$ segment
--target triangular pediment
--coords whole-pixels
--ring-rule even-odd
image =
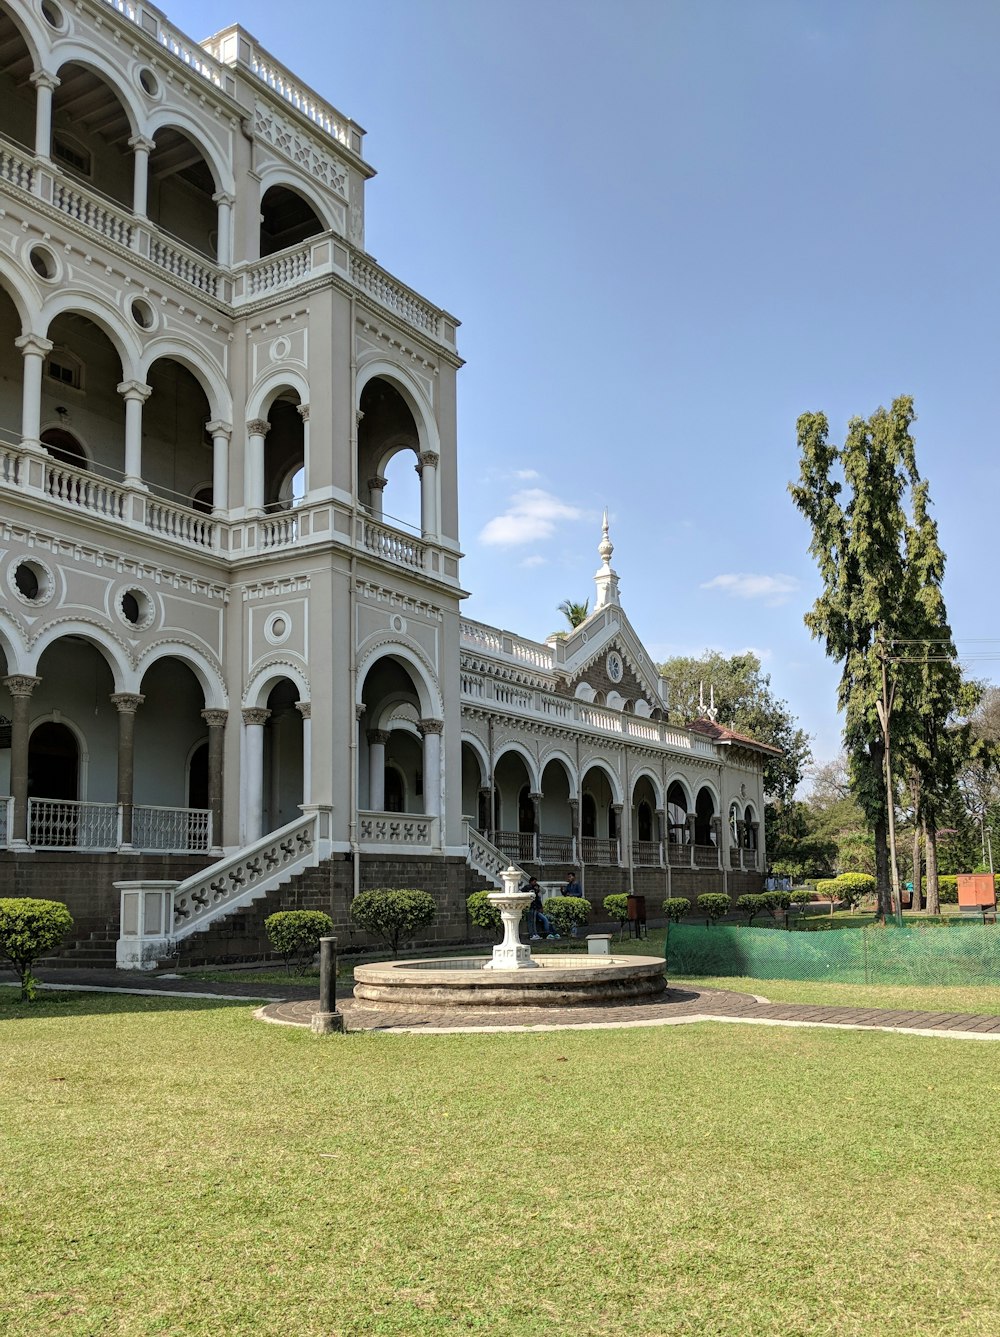
[[[570,634],[554,643],[555,670],[565,683],[568,695],[579,695],[583,684],[608,699],[613,693],[632,702],[646,701],[650,709],[665,709],[665,703],[660,694],[659,676],[656,667],[620,606],[615,605],[596,610]]]

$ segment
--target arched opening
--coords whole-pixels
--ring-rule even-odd
[[[187,781],[187,806],[191,809],[209,809],[209,743],[206,741],[197,746],[189,759]]]
[[[212,197],[218,192],[214,176],[202,151],[185,133],[173,127],[163,127],[154,134],[154,146],[149,159],[147,215],[152,223],[213,260],[217,254],[217,207]]]
[[[569,867],[575,862],[573,843],[573,817],[570,802],[572,795],[570,776],[563,762],[552,758],[544,767],[541,780],[542,796],[540,810],[539,859],[545,863],[554,863]]]
[[[69,61],[58,70],[59,86],[53,94],[51,158],[64,172],[130,210],[133,202],[134,184],[133,155],[128,143],[133,134],[132,126],[123,104],[109,83],[91,67]]]
[[[358,760],[359,808],[371,813],[400,812],[437,816],[441,808],[441,742],[440,725],[422,716],[421,694],[411,668],[401,659],[389,653],[372,664],[365,677],[362,694],[364,709]],[[372,824],[372,839],[376,844],[403,839],[382,824]],[[428,843],[430,831],[423,828],[426,834],[418,843]],[[416,841],[416,828],[412,828],[411,837]]]
[[[669,843],[680,845],[688,842],[688,825],[687,821],[688,801],[683,785],[678,781],[673,781],[667,790],[666,818]]]
[[[582,785],[584,809],[588,817],[586,829],[593,831],[593,835],[584,835],[582,841],[582,858],[585,863],[612,865],[620,863],[618,818],[615,795],[608,776],[603,767],[593,766],[584,775]]]
[[[303,719],[296,707],[299,697],[298,687],[291,681],[283,678],[270,691],[266,704],[270,714],[264,727],[264,784],[263,805],[264,829],[271,832],[299,817],[304,789]]]
[[[123,476],[125,459],[125,406],[117,388],[123,378],[122,360],[112,341],[95,322],[82,313],[66,312],[53,318],[46,335],[54,346],[45,359],[41,391],[41,422],[49,424],[42,438],[51,437],[70,455],[79,435],[91,446],[90,471],[117,480]],[[54,483],[56,495],[73,502],[76,495],[70,482],[63,484]],[[50,450],[50,454],[75,471],[81,470],[80,462]]]
[[[271,404],[267,417],[269,428],[265,441],[264,456],[264,510],[270,512],[288,510],[304,497],[306,488],[305,429],[298,396],[294,390],[286,389]]]
[[[29,80],[34,68],[34,62],[29,48],[19,28],[6,8],[0,9],[0,105],[0,134],[31,151],[34,147],[36,93]]]
[[[40,434],[41,442],[50,456],[76,470],[87,471],[89,464],[85,450],[77,438],[71,433],[62,429],[47,429]]]
[[[383,811],[390,813],[402,813],[406,811],[406,787],[404,774],[397,763],[391,762],[385,766],[385,789]]]
[[[275,185],[265,191],[261,201],[260,254],[262,258],[296,245],[311,237],[322,234],[326,229],[309,202],[300,194],[285,185]]]
[[[591,793],[587,792],[583,794],[581,810],[581,835],[588,839],[596,839],[597,829],[597,809],[594,797]]]
[[[182,363],[165,356],[151,365],[145,377],[152,390],[144,406],[142,420],[143,440],[142,477],[152,490],[192,509],[199,509],[195,503],[196,494],[205,495],[204,478],[212,473],[212,443],[205,426],[211,415],[211,406],[201,383]],[[212,510],[212,495],[209,490],[207,510]]]
[[[528,796],[532,790],[531,777],[524,757],[514,749],[500,754],[494,765],[494,781],[498,812],[493,839],[498,848],[508,857],[516,861],[525,860],[531,862],[535,860],[534,821],[533,804]]]
[[[76,802],[79,798],[79,748],[75,734],[69,727],[61,723],[45,722],[37,726],[30,734],[28,757],[28,789],[30,797]]]
[[[205,722],[200,715],[206,704],[202,685],[188,664],[173,656],[165,656],[152,663],[142,677],[140,690],[145,700],[136,710],[134,731],[133,804],[132,844],[138,849],[208,850],[208,760]]]
[[[747,850],[756,851],[758,842],[758,834],[756,826],[756,820],[753,807],[749,803],[746,807],[744,817],[744,846]]]
[[[22,322],[15,303],[0,283],[0,346],[4,351],[6,375],[0,378],[0,439],[8,443],[20,441],[22,434],[22,357],[13,343],[22,334]]]
[[[649,776],[640,776],[634,785],[632,802],[633,842],[633,862],[639,866],[658,866],[660,862],[660,842],[655,818],[656,794]]]
[[[375,518],[383,519],[390,525],[421,532],[421,478],[416,471],[419,464],[419,435],[412,412],[400,392],[387,379],[375,377],[363,387],[360,403],[362,417],[358,428],[359,498]]]
[[[469,743],[463,741],[461,747],[462,803],[462,811],[464,819],[469,821],[478,831],[488,830],[488,795],[482,792],[485,786],[479,754]]]
[[[695,805],[695,822],[694,827],[696,863],[706,866],[715,866],[718,862],[716,825],[715,820],[716,808],[713,794],[708,788],[702,787],[697,793]]]

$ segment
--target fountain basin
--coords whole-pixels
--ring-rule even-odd
[[[354,999],[384,1007],[462,1009],[482,1007],[558,1007],[643,1001],[666,990],[663,958],[634,956],[602,957],[580,954],[552,954],[532,958],[536,969],[497,969],[488,956],[383,962],[355,967]]]

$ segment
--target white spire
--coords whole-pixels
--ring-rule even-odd
[[[607,507],[603,514],[602,531],[602,539],[598,549],[602,564],[595,576],[596,594],[595,610],[610,604],[619,605],[618,577],[609,564],[614,548],[609,536],[609,524]]]

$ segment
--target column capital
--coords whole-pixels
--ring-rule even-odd
[[[256,707],[242,709],[242,716],[244,724],[248,726],[264,726],[271,715],[271,711],[266,708]]]
[[[528,797],[533,802],[540,802],[543,797],[543,793],[540,791],[529,791]]]
[[[659,807],[655,809],[655,815],[658,817],[663,817],[666,813],[666,809],[663,807]]]
[[[235,204],[235,197],[233,194],[223,191],[218,191],[212,195],[212,202],[217,205],[223,205],[231,207]]]
[[[130,693],[115,693],[110,695],[110,700],[120,714],[135,714],[140,706],[145,702],[145,695]]]
[[[27,333],[15,339],[14,344],[21,352],[23,356],[35,355],[45,357],[53,350],[53,342],[41,335],[33,333]]]
[[[624,808],[624,803],[612,803],[610,806],[612,811],[617,815],[620,816]]]
[[[444,724],[443,720],[430,718],[418,720],[417,725],[418,731],[422,737],[429,735],[438,735],[442,733]]]
[[[367,730],[367,737],[369,744],[384,745],[388,742],[390,735],[389,731],[377,729]]]
[[[255,419],[246,422],[246,430],[250,436],[255,436],[266,437],[270,429],[271,425],[267,419]]]
[[[117,392],[126,402],[133,401],[144,403],[149,397],[152,392],[152,387],[138,380],[132,379],[121,382],[117,386]]]
[[[383,476],[375,476],[367,480],[367,485],[370,491],[374,492],[384,490],[387,484],[387,478]]]
[[[296,407],[296,411],[304,422],[309,422],[310,408],[309,404],[300,404]]]
[[[135,152],[151,153],[155,147],[155,141],[141,134],[137,134],[130,137],[127,142],[129,147]]]
[[[213,438],[223,436],[228,440],[231,437],[233,428],[231,423],[220,420],[213,420],[205,424],[206,430]]]
[[[296,701],[295,706],[304,720],[311,719],[311,701]]]
[[[355,410],[356,425],[360,425],[365,416],[364,411],[359,408]]]
[[[580,800],[576,797],[570,797],[567,801],[569,806],[572,808],[578,808]]]
[[[12,697],[29,698],[36,687],[41,683],[42,678],[28,675],[14,674],[2,679],[3,683],[8,689]]]
[[[225,727],[228,721],[229,715],[229,711],[224,709],[211,708],[200,711],[201,717],[206,723],[210,730]]]
[[[368,707],[363,703],[360,704],[356,705],[355,710],[356,719],[359,723],[361,721]]]
[[[432,451],[425,451],[420,453],[419,457],[420,465],[433,468],[438,466],[440,459],[440,455]]]
[[[56,75],[52,74],[45,70],[36,70],[29,77],[29,82],[33,84],[37,89],[43,88],[53,91],[60,86],[61,81]]]

